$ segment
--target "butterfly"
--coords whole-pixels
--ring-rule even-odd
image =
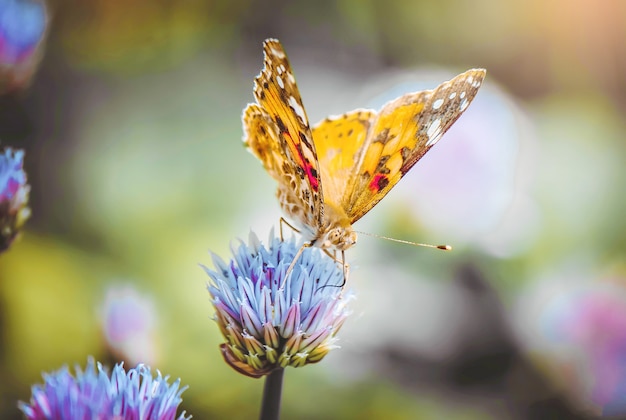
[[[471,69],[431,90],[408,93],[384,105],[380,111],[358,109],[339,116],[326,118],[311,129],[288,58],[280,42],[273,38],[264,41],[264,67],[254,81],[254,96],[257,102],[248,105],[243,112],[244,144],[262,163],[265,169],[278,183],[277,195],[281,208],[296,225],[303,236],[306,246],[313,246],[342,253],[356,244],[357,236],[352,225],[373,208],[391,189],[440,139],[465,110],[474,98],[486,74],[485,69]]]

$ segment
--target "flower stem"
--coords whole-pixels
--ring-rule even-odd
[[[266,376],[264,387],[261,411],[259,419],[262,420],[278,420],[280,417],[280,409],[284,369],[280,368],[274,370]]]

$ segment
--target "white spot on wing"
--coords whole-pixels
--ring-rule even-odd
[[[307,122],[305,112],[303,108],[296,100],[293,96],[289,96],[289,103],[290,105],[294,110],[297,116],[301,118],[302,122],[306,124]]]
[[[435,110],[439,109],[442,105],[444,101],[443,99],[438,99],[433,103],[432,108]]]
[[[279,76],[276,77],[277,82],[281,89],[284,89],[285,88],[284,83],[281,77]]]
[[[466,94],[466,93],[464,90],[462,93],[461,91],[460,97],[461,99],[465,98]]]
[[[426,146],[432,146],[438,141],[441,134],[441,120],[442,119],[438,118],[431,122],[431,123],[427,131],[428,143],[427,141]]]
[[[451,98],[451,100],[455,98],[457,93],[456,92],[452,92],[449,97],[450,100]]]
[[[466,109],[469,104],[469,100],[468,102],[467,98],[464,98],[461,103],[460,106],[460,112],[462,112]]]
[[[271,49],[272,54],[276,56],[276,57],[283,58],[285,57],[285,55],[283,51],[279,49],[273,47],[269,48]]]

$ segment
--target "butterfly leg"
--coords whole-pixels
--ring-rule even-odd
[[[312,242],[308,242],[304,244],[303,244],[298,251],[294,257],[286,272],[282,283],[279,289],[283,289],[286,281],[289,276],[291,273],[297,261],[302,254],[305,248],[308,248],[312,246]]]
[[[349,267],[349,264],[345,263],[345,251],[342,251],[342,256],[341,260],[337,257],[336,250],[333,250],[333,251],[332,255],[327,249],[323,249],[324,254],[325,253],[332,259],[336,262],[341,264],[344,268],[344,275],[346,271],[345,268],[346,266]]]
[[[342,288],[345,286],[349,272],[349,266],[345,261],[345,252],[346,251],[342,250],[342,256],[343,276],[343,281],[341,285],[339,286]]]
[[[280,227],[280,235],[281,241],[284,241],[283,232],[283,224],[287,225],[289,227],[294,231],[298,233],[300,233],[300,230],[299,230],[288,222],[288,221],[281,216],[280,219],[279,225]]]
[[[336,249],[335,251],[334,249],[332,254],[327,250],[329,249],[323,248],[323,252],[329,256],[332,259],[336,262],[340,262],[336,257]]]

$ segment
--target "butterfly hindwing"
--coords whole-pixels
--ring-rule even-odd
[[[324,189],[324,199],[329,202],[340,205],[347,190],[350,185],[350,180],[360,152],[367,137],[369,129],[376,114],[373,110],[356,110],[339,116],[326,118],[317,124],[312,130],[313,137],[318,156],[322,184]]]
[[[284,177],[282,168],[286,165],[290,165],[289,159],[281,147],[279,135],[276,124],[266,112],[256,104],[249,104],[244,111],[243,117],[244,135],[245,144],[250,150],[262,163],[267,172],[276,180],[280,183]]]
[[[352,171],[353,181],[345,195],[342,204],[351,223],[356,222],[382,199],[426,152],[432,147],[459,117],[474,98],[485,76],[485,71],[481,69],[474,69],[461,74],[434,89],[404,95],[386,104],[378,114],[360,151],[360,155]]]

